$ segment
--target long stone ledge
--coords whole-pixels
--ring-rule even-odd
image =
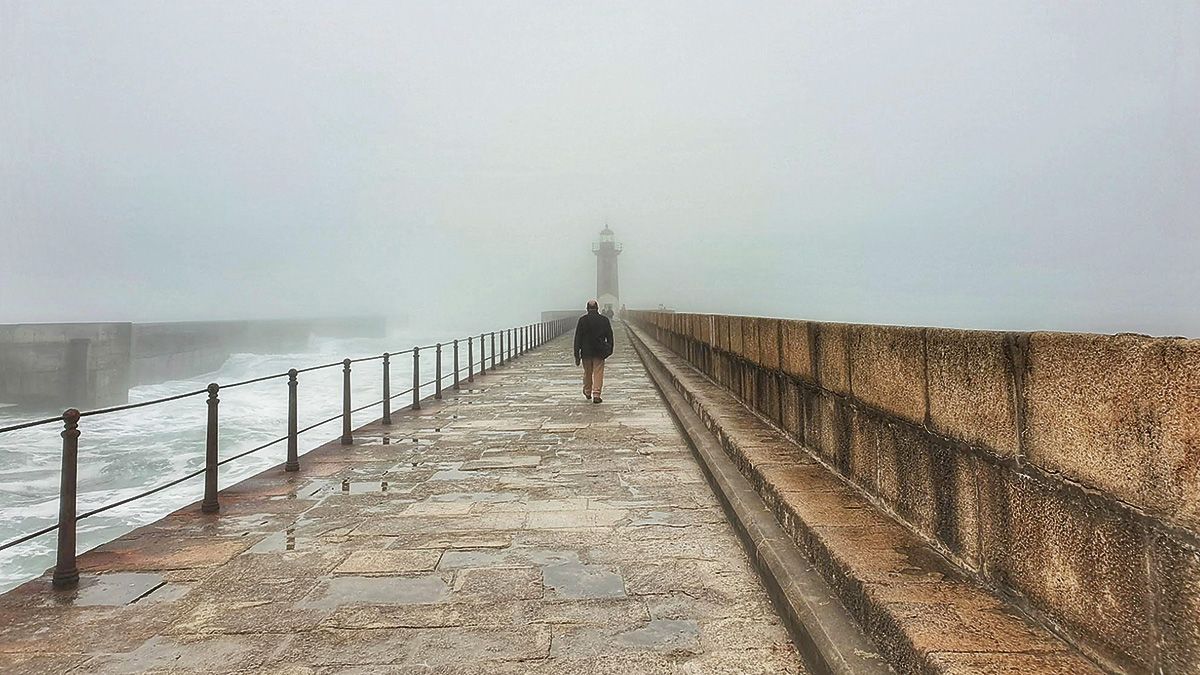
[[[926,542],[872,504],[865,496],[733,396],[642,330],[632,328],[644,343],[647,354],[668,373],[674,387],[686,398],[773,513],[784,530],[820,572],[896,670],[903,673],[1096,673],[1104,672],[1067,643],[1015,607],[976,583]]]

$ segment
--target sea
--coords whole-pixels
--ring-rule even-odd
[[[204,467],[207,411],[205,394],[158,405],[84,418],[80,422],[77,512],[81,513],[131,496]],[[62,444],[61,425],[51,424],[0,435],[0,544],[57,522]],[[186,379],[133,387],[128,400],[134,403],[204,388],[211,382],[229,383],[325,363],[403,350],[463,336],[428,331],[394,334],[387,338],[341,339],[311,337],[305,350],[294,353],[240,353],[231,355],[217,371]],[[220,391],[220,457],[227,457],[285,435],[287,419],[287,377]],[[78,522],[77,550],[82,553],[202,498],[203,476]],[[342,370],[341,365],[299,375],[298,398],[299,429],[342,412]],[[0,593],[36,577],[55,564],[56,537],[54,532],[0,552]],[[224,488],[285,460],[285,441],[220,467],[220,487]],[[382,399],[382,361],[369,361],[352,366],[352,408]],[[341,436],[340,419],[299,436],[300,454]],[[391,359],[391,392],[395,394],[412,386],[412,356],[405,355]],[[62,411],[0,408],[0,427],[35,418],[59,415]],[[381,417],[381,405],[354,414],[355,427]],[[433,353],[422,353],[421,381],[433,379]],[[446,386],[452,382],[450,346],[442,355]],[[409,397],[394,398],[393,409],[404,407]],[[462,368],[466,368],[466,345],[461,345]],[[432,384],[422,394],[432,394]]]

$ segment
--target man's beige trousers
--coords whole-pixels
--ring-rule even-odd
[[[605,359],[598,357],[583,357],[582,364],[584,369],[583,380],[583,391],[586,396],[599,397],[601,394],[604,376],[604,367]]]

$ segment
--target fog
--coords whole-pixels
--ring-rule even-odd
[[[159,320],[385,314],[445,325],[505,325],[534,320],[538,310],[581,307],[597,290],[590,244],[606,221],[623,243],[620,298],[626,305],[882,323],[1200,335],[1200,3],[1188,2],[611,3],[60,2],[0,0],[0,321]]]

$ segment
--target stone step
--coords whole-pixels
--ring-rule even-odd
[[[817,454],[803,447],[745,406],[737,398],[641,330],[631,327],[644,346],[643,355],[662,367],[761,498],[790,539],[833,588],[836,595],[893,667],[900,673],[1101,673],[1099,668],[1061,638],[982,585],[817,459]]]

